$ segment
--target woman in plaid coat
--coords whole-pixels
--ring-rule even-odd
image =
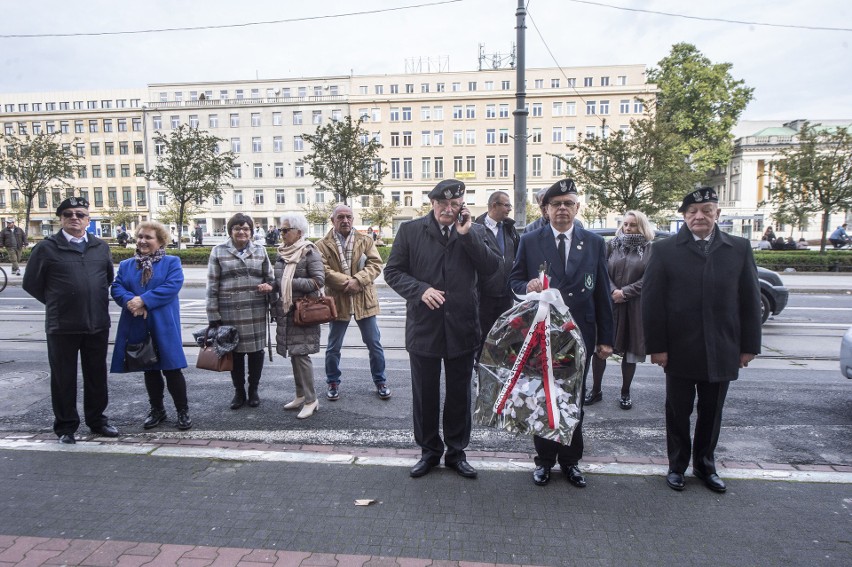
[[[263,348],[267,340],[268,293],[272,290],[273,275],[270,261],[264,247],[252,241],[254,226],[251,217],[238,212],[227,222],[227,230],[230,237],[227,241],[213,248],[208,261],[207,314],[210,326],[229,325],[236,327],[239,341],[233,353],[233,369],[231,373],[235,394],[230,404],[231,409],[240,409],[247,401],[250,408],[259,406],[258,386],[263,367],[264,357]],[[248,357],[248,397],[245,388],[245,361]]]

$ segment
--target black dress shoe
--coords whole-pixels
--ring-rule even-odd
[[[76,440],[74,435],[75,434],[72,433],[68,434],[64,434],[60,436],[58,440],[60,444],[75,444]]]
[[[571,465],[565,473],[567,480],[573,485],[580,488],[584,488],[587,484],[585,479],[577,465]]]
[[[534,483],[538,486],[544,486],[548,484],[550,479],[550,467],[537,466],[533,474],[533,479]]]
[[[693,468],[693,473],[696,478],[703,481],[708,488],[716,492],[723,493],[726,491],[726,484],[715,472],[707,475]]]
[[[447,463],[446,466],[453,469],[460,475],[466,478],[476,478],[478,475],[477,471],[465,460],[461,460],[454,463]]]
[[[230,409],[235,410],[241,408],[245,404],[246,400],[246,394],[244,389],[240,388],[235,391],[235,394],[230,404]]]
[[[100,436],[113,438],[119,436],[119,431],[113,426],[109,424],[106,424],[96,428],[90,428],[92,433],[96,434]]]
[[[249,407],[258,407],[260,404],[260,399],[256,388],[252,390],[250,387],[248,395],[248,403]]]
[[[177,425],[178,430],[189,430],[192,426],[192,421],[188,414],[188,410],[183,410],[178,412]]]
[[[684,475],[681,473],[677,473],[669,470],[666,477],[666,481],[669,487],[676,491],[680,491],[684,490]]]
[[[143,423],[143,428],[147,430],[155,427],[165,420],[167,416],[166,411],[162,408],[151,408],[146,418]]]
[[[628,410],[632,408],[632,401],[629,395],[627,396],[622,396],[619,403],[622,410]]]
[[[584,399],[584,405],[591,405],[598,402],[602,400],[602,391],[596,392],[589,392]]]
[[[429,473],[434,465],[426,460],[421,458],[410,471],[410,475],[412,478],[416,478],[424,476]]]

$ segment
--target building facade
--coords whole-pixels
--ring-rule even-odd
[[[138,212],[139,220],[158,217],[158,210],[168,205],[167,193],[141,175],[156,163],[155,131],[164,134],[184,123],[224,139],[223,148],[238,154],[238,164],[222,198],[200,204],[203,211],[187,221],[187,228],[199,223],[208,235],[221,235],[228,218],[237,211],[252,215],[259,226],[273,225],[282,213],[334,201],[335,195],[315,189],[303,158],[310,149],[301,137],[321,125],[348,116],[364,119],[364,128],[385,147],[380,154],[390,174],[383,180],[383,197],[399,202],[401,209],[393,225],[419,215],[428,192],[440,178],[459,178],[467,184],[466,200],[474,215],[485,211],[488,197],[495,190],[507,191],[513,200],[513,151],[516,78],[514,69],[476,71],[302,78],[294,79],[155,84],[137,91],[0,94],[0,120],[6,132],[17,134],[51,126],[61,133],[63,143],[80,156],[80,172],[67,182],[92,202],[93,218],[104,237],[113,235],[109,214],[117,208]],[[630,120],[643,116],[643,102],[654,98],[654,87],[645,83],[645,65],[526,69],[526,93],[528,111],[527,152],[527,188],[529,199],[538,189],[549,186],[564,175],[561,157],[567,155],[568,144],[583,136],[604,135],[609,131],[629,128]],[[57,228],[52,206],[58,196],[51,195],[35,204],[29,233],[48,234]],[[7,180],[0,180],[0,216],[10,216],[18,198]],[[367,198],[352,203],[358,224]],[[323,234],[328,225],[313,226],[313,237]]]

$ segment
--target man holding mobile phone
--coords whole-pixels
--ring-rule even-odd
[[[472,222],[470,213],[464,204],[465,183],[453,179],[441,181],[429,194],[432,210],[428,215],[401,224],[384,272],[386,283],[407,300],[406,345],[410,359],[413,400],[414,436],[421,449],[421,458],[409,473],[413,478],[425,475],[444,458],[444,464],[466,478],[475,478],[478,472],[467,462],[464,450],[469,442],[472,425],[471,408],[471,379],[475,352],[480,344],[478,279],[492,274],[500,269],[503,261],[498,251],[489,244],[483,226]],[[444,439],[439,433],[441,370],[442,361],[446,377],[443,419]]]

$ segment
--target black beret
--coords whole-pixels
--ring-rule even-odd
[[[678,212],[681,213],[685,212],[690,205],[695,204],[705,203],[707,202],[718,203],[718,196],[715,190],[710,187],[701,187],[685,196],[679,209]]]
[[[542,198],[541,203],[542,205],[546,205],[552,198],[568,194],[577,194],[577,190],[574,181],[569,178],[558,181],[549,188],[547,190]]]
[[[74,208],[81,207],[87,209],[89,208],[89,202],[85,198],[72,196],[72,197],[67,198],[61,202],[56,211],[56,216],[61,216],[62,211],[69,208]]]
[[[452,179],[448,179],[440,182],[429,192],[428,197],[430,200],[434,199],[438,200],[445,199],[462,198],[465,191],[465,184],[460,181]]]

